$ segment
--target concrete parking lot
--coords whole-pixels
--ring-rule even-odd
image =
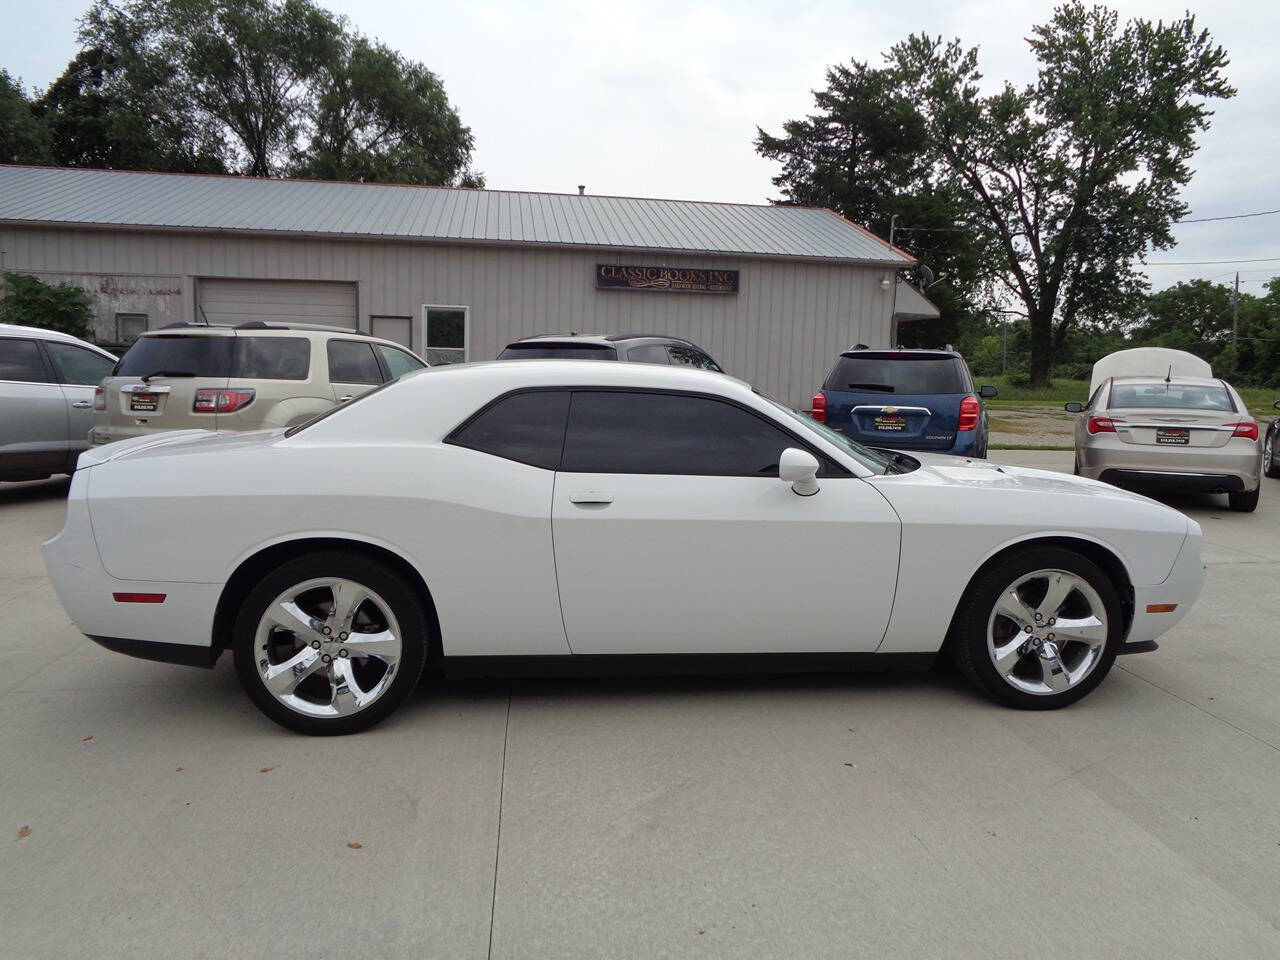
[[[1222,497],[1174,501],[1205,527],[1208,582],[1199,604],[1153,654],[1123,658],[1096,693],[1064,712],[1023,713],[992,706],[951,672],[787,678],[578,682],[430,682],[386,724],[357,737],[321,740],[292,735],[263,718],[240,692],[227,656],[210,672],[133,660],[95,647],[72,628],[47,583],[37,544],[61,527],[66,481],[0,485],[0,828],[0,955],[16,957],[983,957],[1280,957],[1280,665],[1271,609],[1280,563],[1280,484],[1269,480],[1256,515],[1230,514]],[[998,452],[992,458],[1070,470],[1071,453]]]

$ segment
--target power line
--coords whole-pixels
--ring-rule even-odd
[[[1212,217],[1192,218],[1188,218],[1174,221],[1175,224],[1209,222],[1249,218],[1269,215],[1280,214],[1280,209],[1233,215],[1228,215]]]
[[[1159,261],[1149,262],[1143,265],[1147,267],[1164,266],[1218,265],[1226,265],[1242,263],[1271,262],[1280,261],[1280,256],[1275,257],[1268,257],[1248,259],[1232,260],[1181,261]]]

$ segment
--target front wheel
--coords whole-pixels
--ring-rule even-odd
[[[1119,596],[1106,575],[1090,560],[1070,550],[1058,548],[1031,548],[1006,558],[988,568],[973,584],[958,613],[951,639],[951,651],[961,672],[992,698],[1004,704],[1024,709],[1053,709],[1071,704],[1086,695],[1103,680],[1113,663],[1123,630]]]
[[[408,698],[420,678],[426,660],[428,625],[421,601],[402,575],[384,563],[365,556],[320,551],[287,562],[265,577],[244,602],[235,624],[233,638],[236,670],[247,695],[267,716],[291,730],[313,735],[335,735],[360,731],[382,720]]]
[[[1266,476],[1272,478],[1280,478],[1280,465],[1277,461],[1275,450],[1275,429],[1268,429],[1264,444],[1264,471]]]

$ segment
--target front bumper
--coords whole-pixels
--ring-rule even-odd
[[[1198,597],[1203,587],[1206,571],[1201,555],[1202,537],[1198,525],[1188,520],[1192,528],[1182,546],[1168,577],[1158,585],[1134,585],[1134,618],[1127,637],[1119,652],[1140,652],[1134,648],[1139,645],[1148,645],[1145,649],[1154,649],[1153,641],[1181,621]],[[1172,611],[1160,613],[1148,612],[1151,607],[1164,607],[1171,604],[1176,605]]]

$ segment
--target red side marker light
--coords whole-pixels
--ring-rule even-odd
[[[113,592],[114,601],[121,603],[143,603],[156,604],[164,602],[167,595],[162,593]]]
[[[1177,607],[1177,603],[1164,603],[1162,604],[1154,603],[1147,605],[1146,609],[1147,613],[1167,613],[1174,612]]]

